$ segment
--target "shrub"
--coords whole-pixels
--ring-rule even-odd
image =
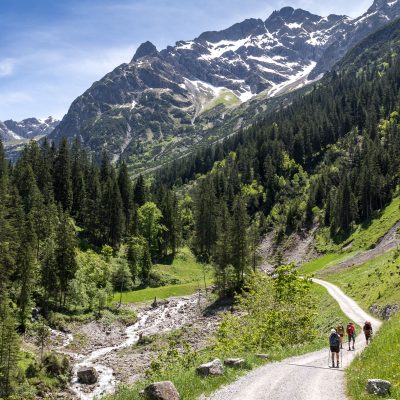
[[[69,360],[66,356],[62,355],[58,355],[54,353],[49,353],[45,355],[43,360],[43,364],[47,374],[53,377],[60,377],[63,375],[69,375],[71,369]]]

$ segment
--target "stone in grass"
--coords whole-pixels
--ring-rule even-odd
[[[256,357],[259,358],[264,359],[268,359],[270,358],[270,354],[256,354]]]
[[[229,358],[224,360],[224,365],[228,367],[241,367],[244,365],[245,361],[244,359],[238,358]]]
[[[196,370],[199,375],[204,376],[214,376],[223,375],[224,373],[224,368],[221,361],[218,359],[216,359],[208,363],[200,365]]]
[[[162,382],[156,382],[151,384],[144,389],[144,393],[146,397],[150,400],[180,400],[179,394],[173,383],[169,381],[164,381]]]
[[[77,371],[78,381],[78,382],[82,384],[91,385],[96,383],[98,379],[98,374],[95,368],[93,367],[82,367]]]
[[[366,389],[369,394],[384,396],[385,395],[390,394],[391,384],[389,381],[378,379],[369,379],[367,383]]]

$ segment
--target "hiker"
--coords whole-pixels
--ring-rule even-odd
[[[352,343],[352,350],[356,349],[355,348],[355,339],[356,335],[355,328],[352,322],[349,322],[349,323],[346,328],[346,332],[348,336],[348,340],[349,352],[351,349],[351,341]]]
[[[331,329],[331,333],[329,339],[330,349],[332,356],[332,368],[335,368],[335,353],[336,355],[336,368],[339,368],[339,363],[340,343],[340,337],[336,330],[335,329]]]
[[[345,331],[344,328],[343,323],[339,323],[339,324],[336,330],[340,338],[340,348],[343,349],[343,339]]]
[[[368,345],[371,339],[372,334],[373,332],[371,323],[368,321],[366,321],[364,325],[363,330],[365,337],[366,341],[366,345]]]

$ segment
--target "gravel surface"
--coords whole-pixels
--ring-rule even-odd
[[[344,349],[342,355],[342,369],[331,369],[328,367],[329,347],[323,350],[292,358],[279,362],[266,365],[255,370],[231,385],[224,387],[209,398],[209,400],[316,400],[346,399],[345,393],[344,370],[365,346],[363,335],[358,332],[356,343],[356,351],[348,351]],[[335,298],[346,315],[354,322],[359,325],[363,325],[366,319],[370,320],[375,330],[379,329],[381,323],[364,312],[353,300],[348,297],[337,287],[327,282],[315,279],[314,282],[326,287],[331,295]]]

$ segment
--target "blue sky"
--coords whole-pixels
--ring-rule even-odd
[[[0,121],[11,118],[18,120],[32,116],[43,117],[50,115],[61,118],[67,111],[71,102],[94,82],[123,62],[129,62],[139,44],[147,40],[151,41],[160,49],[173,44],[177,41],[194,38],[204,31],[222,29],[250,17],[266,19],[273,10],[289,5],[302,8],[321,15],[335,13],[359,16],[372,4],[372,0],[326,2],[321,0],[135,0],[0,0]]]

